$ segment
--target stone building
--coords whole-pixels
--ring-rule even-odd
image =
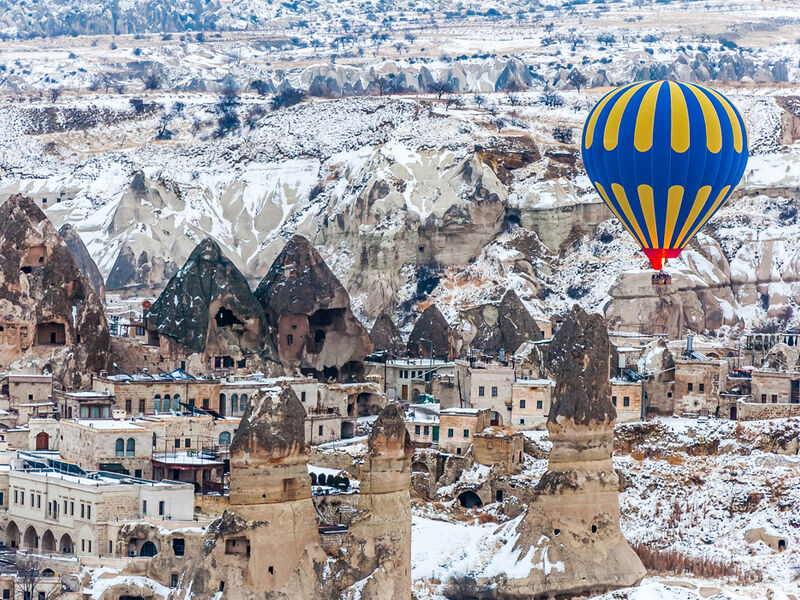
[[[727,389],[728,364],[726,360],[714,360],[692,356],[676,358],[673,394],[675,414],[698,414],[705,411],[709,414],[717,414],[720,404],[720,393]]]
[[[610,387],[611,401],[616,409],[617,417],[617,422],[629,422],[642,420],[643,416],[642,397],[643,399],[643,383],[640,381],[631,381],[621,378],[615,378],[610,380]]]
[[[167,528],[198,524],[194,520],[193,488],[189,485],[172,482],[157,482],[112,476],[112,474],[79,471],[68,474],[51,469],[12,469],[0,471],[0,491],[7,500],[7,510],[4,516],[4,539],[6,547],[19,549],[39,554],[69,557],[124,557],[133,552],[135,556],[153,556],[154,549],[143,545],[130,549],[120,548],[117,542],[120,529],[127,523],[147,519]]]
[[[526,379],[522,378],[515,381],[512,385],[512,400],[511,411],[509,415],[509,425],[521,430],[544,428],[552,401],[552,393],[555,383],[549,379]]]
[[[3,282],[0,291],[0,366],[7,366],[21,360],[40,369],[47,368],[54,371],[56,380],[76,388],[88,384],[88,376],[105,368],[109,357],[109,333],[101,300],[77,266],[65,242],[38,206],[29,198],[15,194],[0,207],[0,278]]]
[[[102,418],[107,419],[112,417],[115,406],[115,397],[106,390],[102,391],[86,390],[64,390],[56,389],[53,393],[53,403],[57,411],[61,416],[69,419],[73,418],[90,419]]]
[[[800,404],[800,373],[794,372],[767,370],[753,370],[750,379],[752,399],[754,403],[771,404]]]
[[[420,394],[429,393],[446,406],[460,406],[457,389],[453,382],[455,371],[455,362],[425,358],[399,358],[387,360],[381,363],[371,362],[365,364],[367,376],[376,376],[382,381],[384,390],[388,399],[404,402],[417,402]]]
[[[21,404],[32,404],[49,402],[53,393],[53,376],[49,374],[37,374],[8,373],[0,375],[0,409],[18,412]]]
[[[255,291],[255,296],[261,303],[272,328],[273,338],[281,364],[290,374],[296,370],[322,380],[346,381],[363,379],[365,358],[373,349],[368,332],[351,311],[349,295],[310,242],[302,236],[295,235],[286,244]]]
[[[473,455],[475,463],[488,466],[498,465],[506,473],[513,474],[522,470],[524,457],[524,444],[523,435],[511,428],[494,426],[475,433],[473,437]]]
[[[482,431],[491,425],[489,409],[465,408],[449,408],[440,411],[440,434],[439,447],[441,452],[458,455],[466,454],[472,444],[475,434]]]
[[[512,385],[516,379],[513,366],[495,361],[485,361],[472,359],[468,361],[456,360],[457,375],[463,395],[464,406],[472,408],[489,410],[491,425],[504,425],[509,424],[509,409],[512,405]]]
[[[410,466],[413,450],[398,407],[389,404],[378,417],[368,440],[368,454],[361,466],[354,466],[361,483],[359,493],[347,511],[318,511],[312,498],[308,467],[309,447],[304,438],[305,410],[293,390],[289,387],[263,388],[248,407],[231,448],[230,504],[222,517],[212,524],[200,551],[181,578],[179,596],[189,593],[199,600],[208,600],[223,590],[229,599],[254,599],[265,595],[330,600],[356,594],[364,600],[385,600],[410,597]],[[352,515],[336,524],[322,520],[322,514]]]
[[[416,446],[420,446],[424,447],[438,444],[440,437],[440,404],[436,403],[429,404],[410,404],[405,415],[405,421],[412,443]]]
[[[603,319],[598,315],[590,316],[575,306],[555,335],[547,354],[550,374],[555,381],[554,402],[548,417],[547,427],[552,444],[547,471],[536,486],[536,493],[516,531],[518,535],[506,564],[508,574],[483,582],[495,586],[499,597],[510,598],[553,597],[597,594],[608,590],[635,585],[647,574],[639,559],[622,535],[619,523],[619,481],[611,459],[614,442],[615,410],[609,399],[609,372],[611,348]]]
[[[220,383],[218,379],[209,379],[191,376],[179,369],[168,374],[143,372],[131,375],[125,374],[108,375],[104,372],[93,379],[92,389],[97,392],[109,394],[115,398],[115,407],[124,411],[128,417],[174,412],[182,412],[188,410],[184,405],[193,406],[204,410],[209,409],[224,415],[220,410],[227,408],[220,405]],[[61,415],[70,418],[65,413]]]

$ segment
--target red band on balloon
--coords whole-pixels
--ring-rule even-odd
[[[662,270],[667,259],[675,258],[680,254],[681,249],[662,249],[654,248],[656,249],[644,248],[643,250],[650,261],[653,268],[658,271]]]

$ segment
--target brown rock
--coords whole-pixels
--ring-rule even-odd
[[[430,305],[420,316],[416,322],[409,338],[407,347],[409,356],[413,357],[430,358],[431,344],[434,357],[439,358],[452,358],[454,346],[454,338],[452,329],[438,308],[434,305]]]
[[[472,339],[471,346],[494,354],[503,348],[508,355],[514,353],[524,341],[541,339],[541,331],[535,320],[530,314],[514,291],[508,290],[498,305],[489,304],[466,311],[463,315],[477,331],[476,336]]]
[[[306,238],[295,234],[278,256],[254,293],[263,306],[270,323],[276,330],[276,343],[281,363],[288,369],[298,369],[302,372],[321,378],[333,378],[341,381],[363,377],[363,360],[373,349],[367,330],[351,312],[349,295],[316,250]]]
[[[179,272],[171,278],[164,290],[146,314],[146,327],[152,338],[157,338],[164,354],[180,356],[201,353],[207,358],[201,364],[208,365],[208,358],[220,359],[220,367],[231,367],[243,360],[259,363],[275,359],[274,351],[268,342],[268,325],[263,309],[252,293],[245,278],[214,241],[208,238],[197,246]]]
[[[77,231],[70,224],[65,223],[58,231],[71,253],[76,264],[82,273],[89,281],[97,293],[98,297],[103,301],[105,298],[105,284],[101,272],[92,258]]]
[[[77,387],[90,382],[82,380],[90,373],[105,369],[108,361],[109,333],[101,301],[87,279],[83,276],[66,244],[41,210],[30,198],[15,194],[0,209],[0,364],[6,365],[23,358],[53,372],[62,383]]]
[[[394,355],[403,354],[406,349],[406,345],[402,338],[401,334],[388,313],[382,312],[376,320],[370,332],[370,338],[375,350],[384,350]]]

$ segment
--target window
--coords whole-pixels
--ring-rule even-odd
[[[291,346],[293,343],[293,336],[292,334],[288,334],[286,337],[286,342],[288,346]]]
[[[174,538],[172,541],[173,551],[176,557],[183,557],[185,550],[185,542],[183,538]]]
[[[481,397],[485,396],[485,390],[484,386],[479,386],[478,391],[478,396]]]
[[[766,403],[767,401],[767,396],[766,394],[762,394],[761,397],[761,401],[762,403]]]
[[[457,455],[461,455],[462,454],[462,450],[459,446],[459,448],[457,448]]]
[[[420,435],[421,431],[421,426],[417,425],[415,427],[415,435]]]
[[[321,425],[319,425],[318,430],[318,435],[323,435],[323,426]]]
[[[126,399],[125,402],[125,409],[128,414],[132,413],[132,399]]]
[[[224,431],[219,434],[219,445],[229,445],[231,442],[231,435],[228,431]]]
[[[88,552],[91,553],[92,551],[92,541],[90,540],[87,541]]]
[[[64,514],[68,514],[68,504],[67,500],[64,500],[63,503],[63,512]]]
[[[543,407],[543,401],[541,400],[537,400],[536,404],[536,408],[538,409],[542,409]]]
[[[134,474],[135,477],[138,478],[142,478],[143,472],[142,474],[142,469],[135,469]]]
[[[691,383],[687,383],[687,390],[688,392],[692,392],[693,390],[693,383],[689,382]]]
[[[699,386],[699,392],[702,393],[704,392],[704,383],[700,383]]]
[[[493,397],[497,397],[498,393],[498,389],[496,386],[492,386],[491,391],[491,396]]]
[[[208,409],[209,407],[209,400],[210,399],[206,398],[202,400],[202,408],[204,409]]]
[[[301,393],[301,402],[305,402],[306,398],[306,393],[307,392],[303,391]]]
[[[612,396],[611,401],[612,399],[612,404],[615,406],[617,406],[617,398],[616,396]]]
[[[91,506],[92,505],[88,504],[86,506],[86,519],[89,520],[91,519]],[[91,545],[89,549],[91,552]],[[88,543],[91,544],[91,542]]]
[[[623,406],[625,407],[629,407],[630,405],[630,397],[626,396],[624,397],[623,398]]]
[[[176,448],[180,448],[181,442],[179,438],[176,438],[174,441],[174,447]]]
[[[9,600],[10,598],[10,589],[6,588],[7,589],[3,589],[2,596],[3,600]]]
[[[181,412],[181,408],[180,406],[181,402],[181,398],[179,394],[175,394],[172,402],[173,410],[177,412]]]
[[[145,516],[147,513],[147,501],[145,500],[143,500],[142,505],[142,512]]]
[[[463,432],[463,437],[465,438],[469,438],[469,431],[468,429],[464,429]]]
[[[135,454],[135,440],[132,438],[128,438],[126,445],[126,456],[134,456]]]
[[[82,503],[81,502],[80,508],[81,508],[80,512],[80,516],[82,519],[85,518],[85,505]]]
[[[159,505],[158,512],[159,516],[163,516],[165,513],[165,503],[162,499],[162,501],[159,501]]]
[[[451,427],[449,430],[448,428],[448,437],[450,438],[454,437],[454,431]]]
[[[39,494],[37,494],[37,508],[41,509],[41,495]]]
[[[191,446],[191,442],[190,438],[185,438],[184,443],[184,447],[186,448],[190,448]]]
[[[74,516],[74,501],[70,501],[70,515],[73,516]]]
[[[239,408],[240,411],[244,411],[246,409],[247,401],[247,395],[243,393],[240,397]],[[304,391],[303,394],[305,393]]]
[[[522,409],[526,408],[526,401],[525,399],[521,399],[519,403],[519,408]]]
[[[157,393],[154,397],[154,412],[158,413],[161,412],[162,408],[161,396]]]
[[[525,424],[525,420],[524,418],[520,418],[519,421],[520,425],[524,425]]]
[[[174,588],[178,587],[178,575],[177,573],[173,573],[171,574],[170,585],[173,589]]]
[[[85,539],[81,539],[81,550],[84,551],[85,551]]]
[[[771,394],[771,399],[772,403],[777,403],[777,395],[773,394],[772,396]]]
[[[26,492],[22,491],[20,493],[20,503],[23,507],[25,504],[25,493]]]
[[[140,399],[139,402],[139,412],[140,414],[144,414],[146,410],[146,400],[144,399]]]
[[[115,453],[116,457],[120,457],[124,456],[124,441],[121,437],[116,440],[115,447]]]
[[[16,490],[14,490],[14,503],[17,504],[18,504],[18,491]]]
[[[428,427],[430,426],[424,426],[424,435],[429,435],[430,428]],[[0,499],[1,501],[1,497]]]

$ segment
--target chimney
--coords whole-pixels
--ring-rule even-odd
[[[687,336],[686,348],[686,352],[687,356],[691,355],[693,351],[693,334],[689,333]]]

